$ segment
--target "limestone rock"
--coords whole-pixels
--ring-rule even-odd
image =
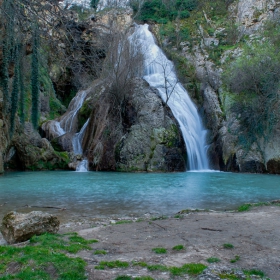
[[[6,214],[3,219],[1,228],[1,232],[6,241],[11,244],[22,242],[29,240],[32,236],[36,235],[40,235],[46,233],[57,233],[59,226],[60,222],[59,222],[58,218],[50,214],[39,211],[34,211],[27,214],[18,213],[13,211]]]
[[[92,104],[93,110],[85,136],[84,150],[89,151],[88,156],[89,162],[93,169],[127,171],[184,171],[186,168],[186,148],[177,122],[169,108],[164,105],[156,90],[149,87],[148,83],[141,78],[135,79],[120,119],[115,115],[105,114],[106,110],[109,111],[109,104],[104,103],[102,107],[97,104]],[[97,88],[94,93],[98,94]],[[93,97],[92,100],[98,100]]]

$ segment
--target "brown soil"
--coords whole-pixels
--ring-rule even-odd
[[[229,268],[252,269],[262,270],[270,278],[274,280],[280,280],[280,207],[272,206],[268,207],[259,207],[247,212],[236,213],[228,212],[194,212],[182,215],[178,218],[160,219],[156,220],[145,217],[143,221],[137,222],[135,217],[133,222],[128,224],[116,224],[108,219],[96,220],[92,219],[85,223],[68,223],[61,226],[60,232],[76,231],[83,237],[87,239],[96,239],[100,241],[92,245],[93,251],[83,251],[77,254],[88,262],[87,272],[89,279],[99,280],[114,279],[119,275],[141,276],[148,275],[156,279],[173,279],[168,272],[153,272],[138,266],[131,266],[126,269],[117,268],[113,269],[98,270],[94,268],[101,260],[139,261],[151,264],[161,264],[169,266],[180,266],[186,263],[200,263],[208,265],[207,258],[215,257],[221,260],[217,265]],[[151,249],[156,247],[163,247],[167,249],[167,254],[155,254]],[[183,244],[185,249],[181,251],[172,250],[173,246]],[[107,255],[94,255],[94,250],[106,250]],[[226,249],[222,246],[226,243],[234,244],[234,249]],[[235,264],[230,262],[237,255],[241,257]],[[190,279],[185,277],[176,279]]]

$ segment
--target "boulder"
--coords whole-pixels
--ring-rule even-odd
[[[7,243],[12,244],[22,242],[29,240],[32,236],[36,235],[40,235],[46,233],[55,233],[58,231],[60,222],[59,222],[58,218],[50,214],[39,211],[35,211],[25,214],[13,211],[6,214],[3,218],[1,228],[1,232]]]

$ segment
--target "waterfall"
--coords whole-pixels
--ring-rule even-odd
[[[79,155],[83,154],[82,143],[85,131],[89,122],[89,119],[88,119],[81,129],[80,132],[76,133],[72,139],[73,151],[75,155]],[[78,165],[76,168],[76,171],[79,172],[87,172],[88,170],[88,161],[87,159],[83,159]]]
[[[141,45],[145,60],[145,70],[144,79],[148,82],[151,87],[157,88],[163,101],[166,102],[172,111],[180,126],[187,150],[189,170],[205,170],[209,169],[207,157],[207,149],[205,141],[207,131],[203,128],[201,120],[198,114],[197,109],[191,100],[187,92],[179,82],[175,72],[174,65],[165,55],[162,50],[158,47],[152,34],[148,29],[148,24],[138,25],[135,27],[135,31],[131,37],[130,40],[136,47]]]
[[[67,112],[58,119],[47,122],[43,125],[43,129],[49,132],[49,138],[55,138],[61,136],[67,133],[74,133],[77,129],[77,115],[79,111],[82,106],[87,95],[87,91],[79,91],[76,95],[71,101],[68,107]],[[74,134],[72,141],[73,151],[75,155],[83,155],[82,142],[83,138],[86,129],[89,122],[89,118],[79,132]],[[88,163],[87,159],[83,159],[79,164],[76,169],[76,171],[83,172],[87,171]]]

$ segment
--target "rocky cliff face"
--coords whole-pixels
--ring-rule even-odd
[[[178,125],[171,112],[163,103],[156,90],[151,89],[145,81],[141,79],[135,79],[127,96],[123,110],[119,111],[113,108],[112,100],[103,98],[105,92],[109,90],[109,87],[105,85],[99,85],[92,88],[92,92],[87,101],[92,110],[88,127],[84,139],[83,145],[90,163],[92,169],[107,170],[130,171],[182,171],[186,169],[186,152],[184,142],[179,129]]]
[[[237,115],[231,113],[228,106],[229,101],[226,93],[224,89],[221,77],[226,64],[232,59],[236,59],[241,55],[243,50],[239,47],[229,48],[225,51],[218,47],[223,43],[223,39],[227,34],[225,28],[215,23],[215,21],[207,17],[207,11],[204,15],[213,30],[212,36],[201,26],[198,27],[197,36],[199,43],[190,48],[184,46],[189,44],[188,42],[182,43],[183,49],[181,53],[195,68],[196,82],[199,86],[203,101],[199,104],[203,113],[205,126],[209,129],[208,142],[210,146],[208,152],[212,168],[229,171],[279,173],[280,146],[279,135],[279,130],[280,116],[278,113],[278,123],[273,131],[267,131],[267,136],[250,143],[249,147],[241,144],[238,140],[238,133],[245,129],[241,126]],[[280,18],[280,1],[268,0],[240,0],[233,3],[229,8],[228,20],[234,22],[238,28],[237,39],[243,36],[248,36],[247,43],[248,45],[260,32],[266,21]],[[218,50],[223,54],[218,58],[214,56]]]

